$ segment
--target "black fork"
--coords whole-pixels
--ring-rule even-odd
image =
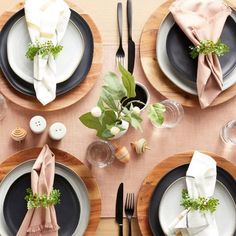
[[[132,227],[131,222],[132,224],[132,219],[134,212],[134,193],[127,193],[126,197],[125,208],[125,213],[127,217],[129,226],[129,234],[127,235],[131,236],[132,234]]]

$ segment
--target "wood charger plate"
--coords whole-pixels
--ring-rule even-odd
[[[198,97],[190,94],[182,90],[172,83],[164,74],[161,70],[158,64],[156,54],[156,44],[158,31],[160,27],[163,20],[169,12],[170,5],[175,1],[169,0],[159,7],[154,12],[148,20],[145,25],[141,35],[140,46],[140,57],[142,66],[145,74],[148,80],[154,88],[158,91],[165,97],[180,102],[183,106],[192,107],[200,107]],[[236,84],[228,89],[222,92],[215,100],[211,105],[212,106],[218,105],[227,101],[232,98],[236,95]],[[229,5],[229,6],[235,10],[235,0],[229,0],[225,2]]]
[[[74,4],[68,1],[69,6],[74,10],[80,13],[80,14],[85,20],[88,24],[92,32],[94,40],[94,52],[92,64],[89,72],[85,79],[76,87],[70,91],[63,95],[59,96],[52,102],[45,106],[44,106],[34,97],[24,95],[12,88],[10,84],[6,80],[0,71],[0,92],[8,99],[12,102],[20,106],[31,110],[40,111],[53,111],[65,108],[70,106],[74,104],[84,97],[92,88],[99,77],[101,73],[102,69],[103,54],[102,49],[102,40],[99,32],[95,24],[89,15],[85,13]],[[0,16],[0,31],[5,23],[17,12],[23,8],[24,3],[20,2],[22,3],[17,4],[13,9],[5,12]]]
[[[89,198],[90,202],[90,218],[88,226],[86,231],[84,235],[87,236],[94,235],[98,226],[101,214],[101,197],[99,189],[95,179],[92,175],[89,169],[79,160],[75,157],[68,153],[57,149],[52,148],[53,153],[55,154],[56,162],[66,166],[76,173],[84,182],[88,191]],[[36,159],[42,149],[38,147],[37,148],[33,148],[21,151],[11,156],[4,161],[0,165],[0,180],[1,182],[6,175],[20,164],[24,162],[29,160]]]
[[[144,180],[142,184],[138,195],[137,206],[137,214],[138,222],[141,232],[143,236],[151,236],[152,234],[149,224],[149,205],[153,192],[155,188],[159,182],[166,174],[172,170],[177,167],[185,164],[189,164],[192,158],[193,151],[189,151],[171,156],[166,159],[156,166],[149,174]],[[222,157],[212,153],[204,152],[214,158],[217,163],[217,166],[221,167],[236,179],[236,168],[233,164]]]

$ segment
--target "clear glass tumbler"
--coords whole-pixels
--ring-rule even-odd
[[[171,100],[165,100],[159,103],[163,104],[165,106],[166,110],[164,113],[164,120],[163,124],[159,126],[155,124],[152,124],[156,127],[161,128],[172,128],[176,126],[183,118],[184,114],[184,110],[181,104],[175,101]]]
[[[222,127],[220,134],[221,139],[227,144],[229,144],[236,145],[236,120],[232,120],[228,122]]]
[[[5,99],[3,95],[1,93],[0,96],[0,121],[4,119],[6,115],[7,111],[7,104]]]
[[[86,156],[87,161],[92,165],[96,167],[103,168],[109,165],[113,162],[115,158],[114,153],[114,149],[112,145],[109,142],[101,140],[97,140],[99,141],[95,141],[90,144],[87,149]]]

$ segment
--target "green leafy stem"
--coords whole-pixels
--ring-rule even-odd
[[[192,211],[196,211],[198,210],[204,213],[208,211],[209,211],[212,213],[216,211],[217,207],[219,204],[219,200],[215,198],[208,198],[204,197],[192,198],[190,197],[187,190],[183,188],[182,193],[182,198],[181,203],[180,205],[184,207],[184,208]]]
[[[61,194],[59,190],[57,189],[53,189],[50,194],[49,196],[46,194],[41,195],[35,194],[34,195],[31,188],[29,188],[26,190],[26,194],[25,199],[27,202],[27,209],[30,209],[42,207],[45,208],[50,206],[55,205],[60,203],[60,198]]]
[[[205,55],[213,53],[217,55],[218,56],[222,56],[230,50],[229,46],[227,44],[221,43],[223,42],[219,39],[215,44],[212,40],[202,40],[199,45],[194,47],[195,46],[190,46],[191,51],[190,54],[193,59],[195,59],[199,54],[203,54]]]
[[[37,40],[36,41],[35,43],[31,43],[28,45],[28,49],[26,53],[26,57],[31,60],[34,60],[34,57],[37,55],[41,55],[43,58],[47,56],[52,55],[54,56],[54,58],[60,53],[63,48],[63,46],[59,45],[53,45],[52,41],[47,41],[43,43],[42,43]]]

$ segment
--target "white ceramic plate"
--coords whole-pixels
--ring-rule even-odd
[[[90,216],[90,203],[88,194],[87,189],[84,183],[80,177],[75,173],[67,167],[61,164],[56,163],[55,173],[65,178],[70,184],[74,190],[80,202],[80,216],[77,228],[72,236],[83,236],[88,224]],[[7,175],[2,181],[0,185],[0,236],[7,236],[11,235],[6,224],[3,213],[4,200],[11,185],[21,176],[27,173],[31,172],[32,167],[35,161],[36,160],[32,160],[23,163],[18,166]]]
[[[236,228],[236,208],[235,203],[231,195],[226,188],[221,182],[217,181],[215,191],[214,197],[218,198],[220,203],[215,214],[217,224],[219,233],[220,236],[233,236],[235,232]],[[186,183],[185,176],[177,180],[171,185],[168,188],[165,192],[161,200],[159,210],[159,217],[160,223],[164,233],[168,232],[168,226],[175,218],[179,213],[183,211],[183,207],[180,206],[181,197],[182,193],[182,189],[186,189]]]
[[[29,83],[33,83],[33,62],[27,59],[25,55],[29,44],[31,42],[26,24],[25,17],[22,17],[14,24],[9,33],[7,43],[7,54],[9,63],[12,69],[18,76],[24,80]],[[76,27],[72,21],[69,21],[68,27],[62,40],[59,44],[63,46],[62,50],[56,59],[57,69],[57,73],[56,77],[57,79],[57,83],[63,82],[70,78],[70,77],[78,66],[82,58],[84,51],[84,41],[80,30]]]
[[[197,90],[196,83],[192,82],[189,80],[183,78],[182,79],[180,74],[176,71],[170,62],[167,53],[166,46],[166,42],[168,34],[175,22],[173,16],[169,13],[165,18],[162,23],[160,27],[160,29],[157,35],[156,53],[158,62],[160,67],[162,71],[166,76],[171,81],[178,87],[184,91],[191,94],[196,95],[197,95]],[[236,69],[234,69],[225,79],[223,85],[223,90],[227,89],[236,83]],[[232,16],[235,21],[236,19],[236,13],[234,12],[230,15]]]

